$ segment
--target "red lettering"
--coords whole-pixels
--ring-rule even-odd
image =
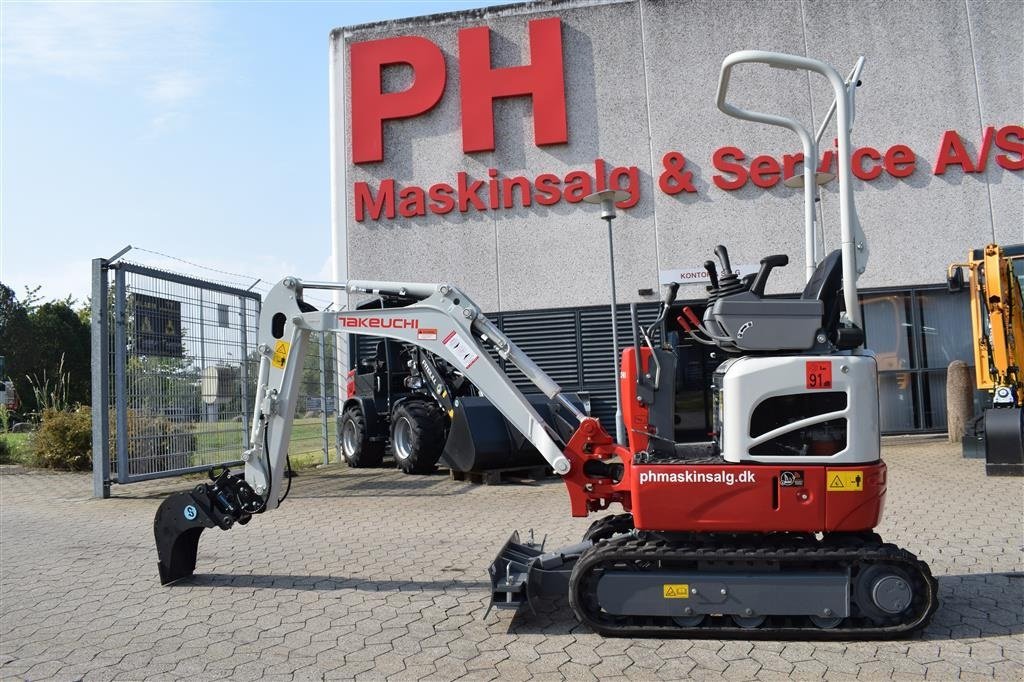
[[[719,149],[713,155],[713,165],[716,169],[725,173],[731,173],[736,176],[731,179],[721,175],[716,175],[712,178],[715,185],[724,190],[730,191],[738,189],[747,183],[748,175],[743,165],[735,162],[746,159],[743,153],[738,147],[727,146]]]
[[[468,211],[470,202],[479,211],[483,211],[485,207],[477,193],[483,185],[483,181],[476,181],[471,184],[467,184],[468,176],[464,171],[457,174],[457,186],[458,208],[460,212],[464,213]]]
[[[611,188],[617,190],[625,190],[630,196],[626,199],[616,203],[616,206],[623,209],[630,208],[636,205],[639,200],[639,172],[636,166],[628,167],[617,167],[612,170],[610,175],[609,182]],[[620,181],[624,177],[628,182],[624,188]]]
[[[520,191],[520,198],[521,206],[526,207],[531,206],[530,183],[527,178],[521,176],[517,176],[512,178],[503,178],[502,184],[503,208],[512,208],[514,203],[513,194],[514,188],[518,187]]]
[[[444,183],[440,183],[431,186],[428,191],[431,202],[429,205],[430,211],[435,214],[442,215],[451,212],[454,208],[455,202],[452,196],[454,189],[451,185]]]
[[[763,155],[754,158],[751,163],[750,172],[750,178],[756,186],[763,188],[769,188],[777,184],[779,180],[780,167],[777,161],[771,156]]]
[[[794,177],[796,174],[796,169],[797,165],[802,165],[805,157],[801,151],[795,154],[785,154],[783,157],[783,179],[788,179]]]
[[[416,35],[353,43],[350,48],[351,90],[352,159],[354,163],[374,162],[383,160],[383,121],[420,115],[434,107],[443,95],[446,78],[445,60],[441,50],[431,41]],[[384,93],[382,89],[382,67],[395,64],[408,64],[413,70],[413,84],[403,92]]]
[[[424,216],[426,213],[425,194],[421,187],[414,186],[402,188],[399,193],[400,200],[398,210],[400,216],[408,218],[418,216]]]
[[[339,317],[338,319],[344,327],[349,328],[398,329],[419,329],[419,320],[410,318],[377,318],[355,317]]]
[[[876,179],[880,176],[883,170],[882,164],[878,163],[883,158],[879,151],[871,147],[862,147],[856,149],[852,154],[851,162],[853,175],[859,179],[867,181]],[[866,157],[876,162],[868,169],[864,169],[864,158]]]
[[[974,166],[959,134],[953,130],[947,130],[941,140],[934,171],[934,175],[943,175],[946,171],[947,167],[951,165],[959,165],[966,174],[975,172]]]
[[[592,187],[592,179],[585,171],[573,171],[566,175],[564,181],[565,183],[563,193],[565,200],[569,203],[579,203],[584,198],[593,192]]]
[[[596,187],[595,192],[600,192],[608,188],[605,180],[606,176],[605,161],[598,157],[595,161],[595,170],[594,177],[596,181]]]
[[[1009,153],[996,155],[996,163],[1002,168],[1008,170],[1024,170],[1024,126],[1016,125],[1009,125],[1000,128],[996,134],[995,144],[999,149]],[[1014,153],[1018,154],[1015,159],[1009,155]]]
[[[395,216],[394,195],[395,181],[389,178],[380,182],[376,199],[374,199],[372,190],[366,182],[356,182],[353,187],[354,201],[354,211],[356,222],[362,222],[365,218],[367,210],[371,219],[378,220],[382,214],[392,220]]]
[[[458,34],[461,107],[462,111],[463,151],[470,152],[495,150],[493,100],[499,98],[530,95],[533,103],[534,141],[537,146],[568,142],[561,27],[561,20],[557,17],[529,21],[530,64],[496,69],[491,67],[490,30],[487,26],[460,30]]]
[[[562,197],[561,190],[559,186],[561,180],[558,176],[548,173],[539,175],[536,179],[535,183],[536,195],[535,200],[538,205],[549,206],[558,203]]]
[[[836,153],[832,150],[827,150],[822,156],[821,164],[820,164],[816,172],[830,173]]]
[[[909,176],[916,170],[916,157],[913,151],[906,145],[899,144],[891,147],[887,150],[884,159],[884,165],[887,172],[892,176],[898,178],[904,178]]]
[[[489,208],[493,210],[499,208],[499,196],[500,192],[499,187],[499,183],[497,179],[498,173],[497,169],[491,168],[487,171],[490,177],[489,186],[489,200],[488,204]]]

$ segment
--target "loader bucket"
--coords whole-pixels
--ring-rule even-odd
[[[466,396],[458,399],[451,422],[451,427],[443,455],[444,462],[454,470],[462,472],[477,471],[500,468],[523,467],[546,464],[539,452],[513,427],[508,423],[493,404],[485,398],[476,396]],[[562,433],[559,414],[552,408],[551,401],[542,394],[526,394],[526,398],[541,417],[557,432]],[[577,395],[569,394],[569,398],[579,409],[584,410],[584,403]],[[568,431],[569,435],[576,429],[574,424]]]
[[[159,573],[161,584],[165,585],[192,575],[195,568],[199,538],[205,528],[211,528],[218,525],[211,516],[211,507],[202,485],[197,490],[172,494],[161,503],[154,520],[154,532],[157,548]]]

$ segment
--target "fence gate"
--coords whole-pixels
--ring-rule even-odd
[[[207,470],[213,466],[238,464],[246,442],[259,362],[256,345],[260,294],[126,262],[109,263],[106,259],[94,259],[92,279],[92,397],[94,496],[109,497],[111,483],[126,483]]]

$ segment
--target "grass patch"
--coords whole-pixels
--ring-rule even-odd
[[[215,423],[198,423],[194,433],[197,445],[196,462],[227,461],[240,458],[248,435],[241,432],[241,424],[237,422],[219,422]],[[323,463],[322,438],[322,423],[319,417],[313,418],[297,418],[293,422],[288,451],[294,469],[309,468]],[[329,432],[333,437],[333,416],[328,421]]]
[[[0,447],[0,464],[17,464],[26,463],[30,460],[31,450],[30,440],[33,434],[29,433],[6,433],[0,435],[0,439],[3,443]]]

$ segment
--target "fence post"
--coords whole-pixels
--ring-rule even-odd
[[[325,353],[326,333],[320,330],[319,349],[318,358],[319,362],[321,405],[323,464],[325,465],[329,464],[329,446],[328,423],[328,403],[326,373]]]
[[[128,448],[127,371],[126,373],[127,354],[126,305],[125,274],[123,268],[115,268],[114,353],[114,365],[115,421],[117,468],[118,483],[129,483]]]
[[[252,407],[249,402],[248,389],[248,365],[249,361],[248,354],[247,336],[248,332],[246,298],[239,295],[240,315],[241,320],[240,329],[241,351],[240,373],[241,393],[241,411],[243,448],[248,448],[249,426],[249,411]]]
[[[107,261],[102,258],[92,259],[92,289],[90,323],[91,331],[91,402],[93,470],[93,497],[106,499],[110,497],[109,409],[109,347]]]

